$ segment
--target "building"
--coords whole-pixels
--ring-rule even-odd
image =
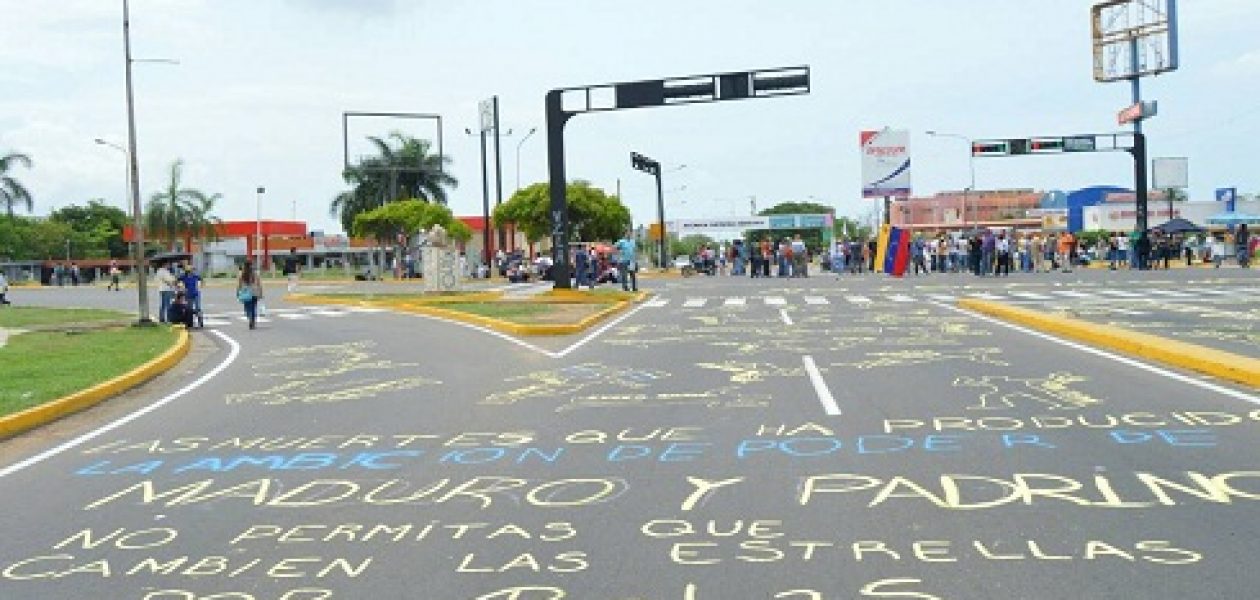
[[[891,207],[891,223],[896,226],[914,230],[950,231],[984,227],[1040,228],[1042,221],[1041,215],[1037,213],[1046,194],[1026,189],[1010,190],[990,190],[943,192],[929,197],[912,197],[893,201]]]

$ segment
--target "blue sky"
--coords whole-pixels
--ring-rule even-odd
[[[809,63],[813,70],[813,94],[804,97],[630,111],[574,118],[568,128],[569,175],[612,190],[619,180],[637,223],[656,218],[652,178],[630,169],[628,153],[639,151],[681,171],[668,175],[669,212],[674,216],[714,216],[746,211],[750,195],[764,208],[778,201],[818,199],[845,214],[862,215],[871,205],[860,198],[858,130],[887,126],[911,130],[916,195],[967,186],[967,149],[961,141],[924,136],[930,128],[980,138],[1116,131],[1115,113],[1129,102],[1128,85],[1092,81],[1087,0],[801,0],[577,1],[555,0],[132,0],[134,55],[179,59],[180,65],[136,64],[136,95],[142,189],[146,197],[159,187],[171,160],[185,159],[187,184],[224,195],[218,214],[225,219],[253,219],[255,186],[267,186],[263,218],[289,218],[294,210],[315,229],[339,230],[326,207],[340,189],[342,110],[433,112],[444,116],[447,153],[461,182],[451,199],[458,214],[481,214],[478,141],[463,130],[476,127],[478,100],[499,94],[504,128],[515,132],[503,141],[504,197],[516,187],[516,143],[531,126],[541,130],[520,148],[522,184],[544,180],[543,94],[552,87]],[[0,0],[0,151],[19,150],[34,157],[36,169],[19,174],[36,196],[36,213],[99,196],[120,206],[125,189],[122,156],[91,141],[97,137],[125,143],[120,0]],[[1210,199],[1213,188],[1229,185],[1260,193],[1254,150],[1260,131],[1260,1],[1196,0],[1181,7],[1182,69],[1144,82],[1144,97],[1159,101],[1161,115],[1147,123],[1152,156],[1189,156],[1192,198]],[[1131,184],[1131,161],[1124,153],[977,160],[977,184],[982,188],[1068,189],[1099,183]],[[355,138],[396,128],[427,137],[433,130],[423,124],[359,123],[350,131]]]

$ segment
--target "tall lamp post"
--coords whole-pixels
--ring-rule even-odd
[[[969,205],[969,193],[976,191],[975,162],[975,157],[973,152],[971,152],[972,144],[972,139],[967,136],[959,134],[938,132],[930,130],[926,132],[929,136],[950,138],[962,140],[967,143],[968,149],[970,180],[970,187],[964,189],[963,202],[963,214],[960,215],[965,225],[967,221],[967,213]]]
[[[94,142],[99,145],[105,146],[113,149],[123,154],[124,158],[126,195],[123,203],[128,217],[133,218],[131,202],[130,155],[128,151],[122,146],[108,141],[101,138],[95,138]],[[133,273],[140,262],[140,257],[137,252],[137,246],[134,241],[128,245],[129,254],[133,264]]]
[[[526,141],[536,133],[537,129],[536,127],[530,129],[522,139],[518,143],[516,151],[516,190],[520,190],[520,162],[521,148]]]
[[[256,189],[256,225],[255,248],[255,267],[256,271],[261,277],[264,256],[262,247],[263,241],[261,222],[261,206],[262,198],[266,191],[265,187],[259,185]]]

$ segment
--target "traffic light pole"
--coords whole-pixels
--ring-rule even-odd
[[[567,180],[565,162],[564,128],[572,114],[564,111],[562,103],[562,90],[552,90],[547,93],[545,100],[548,152],[548,164],[551,225],[550,237],[552,246],[553,278],[555,289],[568,289],[572,288],[570,255],[568,248],[569,217],[567,203]]]
[[[658,217],[659,233],[660,237],[659,242],[659,268],[664,269],[667,267],[666,251],[667,251],[667,236],[664,211],[664,203],[662,181],[661,169],[657,168],[655,171],[655,176],[658,200]]]
[[[619,110],[801,95],[810,94],[810,71],[808,66],[719,73],[553,89],[547,92],[545,99],[548,151],[549,193],[554,284],[557,289],[572,288],[570,255],[568,246],[570,230],[565,167],[564,128],[568,120],[575,115]],[[658,180],[658,203],[664,203]],[[663,230],[663,204],[659,209]],[[567,93],[569,108],[564,107]]]
[[[1134,135],[1134,145],[1130,151],[1134,161],[1135,185],[1136,225],[1139,232],[1145,232],[1149,229],[1148,206],[1147,146],[1145,134],[1136,131]]]

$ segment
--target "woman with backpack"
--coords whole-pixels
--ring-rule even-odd
[[[256,322],[258,303],[263,299],[263,290],[260,279],[254,270],[251,261],[245,261],[237,284],[237,298],[243,304],[248,323],[251,330],[256,328]]]

